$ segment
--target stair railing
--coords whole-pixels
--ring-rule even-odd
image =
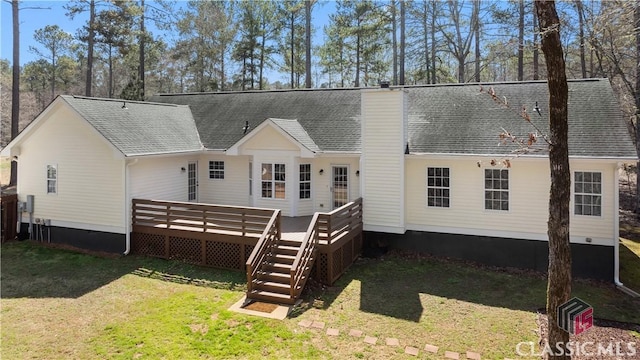
[[[317,247],[319,241],[318,230],[318,223],[319,213],[316,212],[313,217],[301,245],[291,266],[290,273],[290,298],[294,299],[299,296],[304,286],[309,274],[311,268],[316,257]]]
[[[281,210],[275,210],[246,263],[247,275],[247,295],[249,296],[253,289],[253,280],[257,278],[257,274],[262,264],[277,242],[280,238],[281,234]]]

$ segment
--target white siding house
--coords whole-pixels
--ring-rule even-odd
[[[284,216],[308,216],[320,211],[329,211],[362,196],[365,246],[410,249],[497,265],[546,270],[549,173],[547,150],[541,141],[530,153],[515,155],[511,146],[499,143],[498,134],[504,129],[518,136],[527,136],[532,127],[512,110],[496,102],[477,84],[454,84],[372,89],[332,89],[157,95],[147,102],[60,96],[0,154],[18,159],[19,169],[18,192],[22,203],[32,194],[36,202],[32,217],[51,219],[54,241],[69,242],[75,246],[114,252],[127,252],[132,198],[197,202],[281,209]],[[608,82],[605,78],[569,81],[569,145],[572,180],[571,246],[574,256],[573,267],[575,274],[618,281],[618,167],[638,158]],[[486,84],[516,109],[540,104],[539,115],[532,115],[532,122],[543,132],[548,129],[547,84],[543,81]]]

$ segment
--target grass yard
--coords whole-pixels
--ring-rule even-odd
[[[640,293],[640,240],[633,240],[621,238],[620,255],[620,278],[624,285],[635,291]]]
[[[233,313],[226,310],[243,295],[245,276],[239,272],[201,268],[180,263],[132,256],[115,258],[102,258],[42,247],[29,242],[15,242],[2,245],[1,274],[2,358],[81,358],[86,359],[201,358],[368,358],[372,359],[415,358],[402,353],[406,344],[421,349],[420,358],[441,359],[445,349],[463,353],[469,350],[481,353],[483,359],[514,358],[516,343],[523,341],[537,342],[536,310],[544,306],[546,280],[538,274],[506,272],[446,260],[392,255],[376,260],[360,259],[335,286],[327,288],[316,287],[305,295],[305,302],[285,321],[270,320]],[[573,293],[594,306],[596,317],[640,323],[640,300],[633,300],[606,284],[576,280]],[[340,336],[327,336],[324,330],[302,328],[297,324],[303,320],[322,321],[328,327],[340,329]],[[366,335],[378,337],[378,345],[369,345],[347,334],[351,328],[362,330]],[[427,343],[441,347],[440,353],[430,358],[422,349]],[[398,338],[401,347],[384,346],[385,338]]]

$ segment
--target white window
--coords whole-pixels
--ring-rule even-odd
[[[450,187],[449,168],[435,167],[427,167],[427,207],[450,207]]]
[[[299,199],[311,199],[311,164],[300,164],[299,185]]]
[[[602,208],[602,176],[600,172],[574,172],[574,215],[601,216]]]
[[[268,198],[285,199],[285,164],[280,164],[262,163],[262,173],[261,177],[262,181],[262,198]]]
[[[47,165],[47,193],[50,194],[56,194],[57,192],[57,165]]]
[[[225,175],[225,166],[224,161],[209,161],[209,178],[212,179],[224,179]]]
[[[509,171],[506,169],[485,169],[485,209],[490,210],[494,210],[509,211]]]

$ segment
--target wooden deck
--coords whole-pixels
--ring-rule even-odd
[[[362,201],[359,199],[329,213],[317,213],[312,217],[282,217],[279,210],[191,203],[134,199],[132,209],[132,252],[143,255],[184,261],[200,265],[249,271],[248,262],[256,247],[266,238],[276,241],[314,242],[313,249],[302,250],[301,258],[310,257],[309,251],[317,252],[312,273],[319,280],[327,284],[332,284],[360,254],[362,243]],[[310,226],[312,219],[316,220],[314,227]],[[309,239],[310,230],[313,234],[314,239]]]

